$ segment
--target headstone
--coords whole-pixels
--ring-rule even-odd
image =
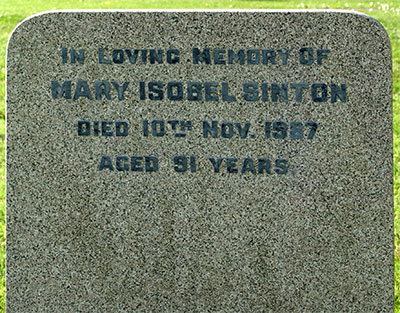
[[[108,11],[76,12],[43,13],[26,20],[14,32],[8,44],[7,70],[7,312],[393,312],[392,122],[391,103],[391,50],[388,36],[380,24],[367,16],[348,12],[284,11],[191,11]]]

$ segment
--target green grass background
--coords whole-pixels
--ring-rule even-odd
[[[12,31],[20,21],[33,14],[44,11],[64,9],[185,9],[197,8],[206,9],[331,9],[342,9],[355,10],[369,15],[381,22],[386,29],[391,39],[393,56],[393,111],[394,149],[393,153],[394,165],[394,230],[395,294],[394,298],[395,304],[395,312],[400,313],[400,1],[362,1],[300,0],[295,1],[267,0],[246,1],[226,0],[205,0],[201,1],[185,0],[178,0],[174,1],[164,0],[159,1],[153,0],[57,0],[0,0],[0,7],[0,312],[4,312],[5,292],[4,282],[5,274],[5,57],[7,41]]]

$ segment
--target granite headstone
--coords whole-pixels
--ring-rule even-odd
[[[177,11],[76,11],[39,14],[22,22],[11,35],[7,53],[7,236],[6,306],[8,313],[41,312],[393,312],[393,259],[391,49],[387,34],[379,23],[368,16],[342,11]]]

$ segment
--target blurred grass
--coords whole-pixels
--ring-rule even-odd
[[[4,285],[5,267],[5,56],[7,40],[15,26],[26,17],[39,12],[63,9],[187,9],[193,8],[210,9],[328,9],[332,8],[339,9],[352,9],[368,14],[381,22],[386,29],[391,39],[393,55],[393,113],[394,149],[393,153],[394,169],[394,231],[395,249],[394,253],[395,267],[395,312],[400,313],[400,1],[385,1],[381,2],[371,1],[335,1],[327,0],[323,1],[313,0],[284,1],[274,0],[265,1],[261,0],[252,1],[220,0],[208,0],[201,2],[190,0],[179,0],[175,1],[165,0],[158,1],[154,0],[110,0],[106,1],[90,0],[62,0],[58,1],[52,0],[1,0],[0,5],[0,279],[0,312],[4,312],[5,290]]]

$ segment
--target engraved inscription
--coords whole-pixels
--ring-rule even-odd
[[[81,79],[51,80],[51,98],[55,101],[63,99],[69,101],[100,101],[105,104],[109,101],[117,101],[127,105],[130,100],[143,106],[162,105],[168,105],[172,103],[197,102],[201,106],[203,102],[237,102],[258,105],[292,105],[298,107],[302,105],[346,105],[348,97],[348,87],[345,82],[329,81],[283,81],[266,79],[262,81],[241,81],[239,77],[235,84],[227,80],[216,81],[212,80],[163,81],[155,75],[153,79],[142,80],[133,78],[125,81],[113,77],[90,80]],[[139,124],[131,125],[130,116],[118,120],[104,119],[87,120],[83,118],[76,121],[76,134],[88,141],[92,137],[125,137],[134,136],[139,140],[174,140],[186,142],[199,137],[206,142],[230,141],[255,142],[266,145],[277,142],[317,141],[321,121],[305,120],[283,120],[278,114],[270,119],[255,121],[183,117],[160,118],[156,116],[143,116]],[[228,66],[284,66],[294,62],[300,67],[316,66],[321,67],[329,63],[330,49],[308,47],[260,48],[242,48],[194,47],[190,49],[127,47],[99,47],[95,54],[99,66],[122,66],[122,64],[140,66],[170,66],[184,63],[194,67],[205,66],[209,67]],[[201,168],[207,168],[214,173],[274,175],[296,174],[295,166],[286,155],[276,148],[267,155],[254,157],[195,155],[184,155],[177,153],[167,160],[151,154],[144,156],[119,154],[111,155],[106,153],[100,157],[97,166],[98,171],[119,172],[140,172],[145,173],[158,172],[161,164],[172,164],[171,170],[177,173],[195,173]],[[92,54],[83,48],[69,47],[61,47],[62,64],[82,65]]]

